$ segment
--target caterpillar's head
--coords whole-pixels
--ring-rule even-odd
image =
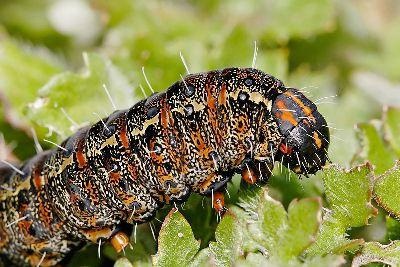
[[[280,131],[284,138],[280,144],[276,160],[281,161],[284,166],[288,166],[291,170],[298,174],[313,174],[322,168],[328,159],[327,152],[330,140],[328,127],[326,122],[322,115],[317,110],[317,106],[296,89],[290,88],[278,96],[273,103],[272,112],[279,126]]]

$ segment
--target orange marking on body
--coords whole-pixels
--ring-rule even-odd
[[[224,82],[221,87],[221,89],[218,99],[218,104],[222,105],[226,105],[227,99],[227,90],[226,85]]]
[[[204,140],[199,132],[192,132],[191,135],[191,139],[192,139],[194,144],[199,151],[201,156],[207,158],[209,157],[209,153],[211,152],[211,148],[207,146]]]
[[[173,126],[174,122],[173,118],[170,115],[170,109],[167,103],[164,98],[164,100],[162,100],[163,104],[160,111],[161,116],[160,117],[161,124],[165,130],[169,128],[169,126]]]
[[[136,166],[132,164],[128,164],[128,170],[130,174],[130,177],[133,179],[131,180],[136,180],[137,178],[137,170]]]
[[[294,100],[296,104],[300,107],[306,116],[310,116],[313,117],[312,114],[312,110],[302,102],[303,101],[296,96],[290,92],[285,92],[284,94],[288,96]]]
[[[1,221],[0,222],[0,248],[9,242],[9,236],[6,232],[5,230],[6,226],[5,227],[5,222]]]
[[[78,163],[80,168],[84,168],[82,167],[86,166],[86,158],[84,154],[81,150],[80,150],[76,152],[76,155]]]
[[[105,228],[86,230],[82,230],[82,231],[86,238],[94,243],[96,243],[97,242],[99,238],[103,238],[108,239],[112,233],[112,231],[110,228],[106,227]]]
[[[90,180],[86,182],[84,186],[85,186],[85,190],[89,192],[93,192],[94,187],[95,188],[91,180]]]
[[[84,141],[82,138],[80,141],[79,139],[77,146],[75,150],[76,150],[76,156],[78,163],[79,168],[81,168],[85,167],[87,162],[86,159],[86,155],[84,153]]]
[[[217,145],[219,146],[222,144],[227,133],[226,127],[225,123],[220,123],[226,121],[226,111],[225,113],[223,108],[218,110],[218,115],[219,117],[215,119],[215,127],[213,124],[213,131],[214,129]],[[227,85],[224,83],[222,83],[220,92],[218,96],[218,105],[226,107],[228,98],[227,91]],[[217,125],[217,124],[219,120],[219,125]],[[217,117],[216,115],[215,113],[215,117]]]
[[[111,239],[111,243],[116,252],[119,253],[125,249],[125,248],[129,243],[129,238],[125,233],[120,231],[121,232],[117,232]]]
[[[97,224],[98,218],[94,215],[89,217],[88,216],[87,221],[88,225],[92,226],[96,226]],[[92,242],[96,242],[94,241],[92,240]],[[81,212],[83,213],[82,210]],[[96,238],[95,240],[97,240]]]
[[[29,208],[28,204],[23,204],[21,205],[20,205],[18,210],[21,214],[22,213],[28,210],[28,206]]]
[[[77,194],[73,193],[72,192],[69,196],[71,204],[72,203],[76,203],[80,198]]]
[[[24,220],[22,220],[17,223],[17,224],[20,229],[24,229],[27,233],[30,226],[31,224],[32,226],[32,221]]]
[[[161,124],[163,127],[164,128],[168,128],[169,121],[168,117],[168,113],[167,112],[166,107],[162,107],[160,111],[161,117]]]
[[[297,126],[298,123],[295,118],[292,112],[287,110],[288,109],[285,104],[282,100],[278,100],[277,99],[276,104],[279,110],[280,111],[276,113],[277,117],[284,121],[287,121],[294,126]]]
[[[166,173],[164,168],[160,166],[160,168],[158,172],[157,171],[158,175],[158,181],[162,183],[165,183],[167,181],[173,181],[174,176],[173,178],[172,174],[170,174]]]
[[[150,152],[150,155],[153,161],[154,162],[160,164],[162,163],[163,159],[162,155],[158,155],[154,152]]]
[[[36,189],[36,190],[40,190],[42,186],[46,185],[45,184],[45,180],[44,177],[40,175],[40,172],[35,171],[33,175],[33,183]]]
[[[318,133],[314,131],[313,134],[313,138],[314,136],[315,143],[318,148],[321,148],[322,144],[322,141],[319,137]]]
[[[120,182],[118,181],[122,178],[121,177],[120,173],[116,172],[110,172],[110,181],[114,183]]]
[[[124,198],[123,201],[125,205],[129,207],[130,206],[136,201],[136,197],[129,194],[124,194]]]
[[[246,165],[243,169],[241,175],[242,175],[242,179],[249,184],[255,184],[257,181],[258,177],[254,170],[250,168]]]
[[[25,220],[21,220],[23,221],[19,221],[17,224],[21,232],[23,233],[24,237],[26,240],[27,242],[28,240],[32,241],[34,240],[30,234],[29,233],[29,229],[31,226],[33,222],[31,221]]]
[[[279,149],[283,154],[287,155],[292,153],[293,148],[287,145],[288,144],[281,143],[279,147]]]
[[[167,204],[170,204],[171,199],[170,196],[166,195],[160,195],[159,200],[159,201],[164,202]]]
[[[238,132],[241,133],[247,133],[248,131],[248,125],[247,123],[248,119],[246,115],[240,115],[238,118],[237,123],[237,127],[236,127]]]
[[[43,176],[42,178],[39,174],[38,176],[34,176],[33,178],[33,182],[36,189],[36,190],[40,190],[40,188],[44,185],[44,181]]]
[[[209,154],[211,153],[212,149],[213,148],[207,147],[202,150],[200,150],[200,156],[202,156],[204,158],[209,158]]]
[[[162,154],[158,155],[154,150],[156,142],[156,140],[155,139],[151,139],[149,144],[150,154],[151,157],[154,162],[161,164],[163,162],[163,158]]]
[[[51,211],[47,208],[46,207],[44,202],[43,202],[40,197],[38,210],[39,216],[39,217],[46,227],[49,228],[52,223],[52,218],[50,212]]]
[[[217,132],[218,131],[216,111],[216,101],[213,96],[211,90],[211,86],[206,86],[207,96],[207,104],[208,108],[207,110],[209,122],[210,122],[212,131],[213,131],[215,136],[218,138],[219,136]],[[217,139],[217,144],[221,144],[221,140]]]
[[[214,180],[214,179],[216,175],[213,173],[212,173],[208,175],[202,184],[200,184],[200,187],[201,191],[206,191],[210,186]]]
[[[224,198],[224,194],[221,192],[214,192],[213,197],[213,207],[216,212],[220,214],[225,212],[226,210]]]
[[[211,86],[207,85],[206,84],[207,100],[207,105],[210,109],[215,110],[216,108],[215,102],[216,102],[213,96],[212,97]]]
[[[129,138],[128,140],[126,125],[124,124],[120,132],[120,138],[121,142],[124,147],[124,148],[128,149],[129,147]]]

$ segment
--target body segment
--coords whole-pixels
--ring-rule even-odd
[[[316,142],[330,137],[328,132],[318,133],[321,129],[320,124],[326,122],[320,119],[308,124],[309,132],[318,134],[314,141],[300,134],[299,144],[294,145],[287,132],[295,127],[285,125],[298,123],[300,115],[293,113],[278,114],[282,109],[276,99],[287,105],[294,91],[285,96],[287,90],[281,81],[256,69],[229,68],[222,70],[190,75],[174,84],[164,92],[155,94],[126,110],[117,111],[94,125],[80,130],[62,143],[61,147],[37,155],[20,168],[24,175],[14,172],[5,166],[0,167],[0,181],[5,185],[0,188],[0,252],[17,264],[35,265],[42,260],[42,266],[53,265],[60,261],[72,250],[82,245],[85,241],[98,242],[102,239],[109,240],[120,228],[122,223],[141,223],[149,221],[162,205],[184,201],[192,192],[207,195],[222,191],[235,172],[241,172],[245,180],[250,183],[268,179],[276,157],[282,154],[281,144],[288,141],[301,156],[313,154],[309,145],[301,146],[307,142],[327,149],[329,141]],[[313,173],[326,163],[326,155],[318,150],[320,161],[309,169],[309,173]],[[292,105],[299,107],[303,104],[310,106],[302,97]],[[321,116],[313,107],[308,115]],[[304,172],[301,166],[298,173]]]

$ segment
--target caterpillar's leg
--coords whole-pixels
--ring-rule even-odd
[[[209,176],[209,178],[200,186],[200,194],[208,196],[212,198],[212,206],[219,216],[223,216],[227,209],[225,206],[224,195],[223,191],[225,190],[227,182],[231,179],[232,175],[231,173],[216,174],[214,173]]]
[[[102,240],[109,240],[111,244],[117,253],[121,253],[129,243],[129,236],[125,233],[130,231],[129,224],[122,224],[120,225],[115,225],[98,229],[82,231],[86,238],[94,243],[98,243],[100,248]]]
[[[128,235],[123,232],[124,231],[119,231],[112,236],[110,240],[111,244],[117,253],[119,253],[125,249],[125,248],[129,243],[129,239]]]
[[[213,203],[212,204],[214,209],[218,214],[221,218],[224,215],[227,210],[228,210],[226,206],[225,207],[224,193],[220,192],[214,192],[212,198]]]
[[[272,170],[273,166],[271,163],[261,162],[256,160],[254,161],[250,160],[243,162],[241,173],[242,178],[246,183],[250,184],[254,184],[258,182],[265,183],[267,182],[272,173]]]

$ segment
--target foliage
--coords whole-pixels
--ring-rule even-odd
[[[240,177],[235,177],[229,187],[228,212],[221,220],[213,213],[210,200],[193,195],[185,205],[177,210],[167,207],[159,212],[153,226],[139,225],[131,239],[134,246],[118,256],[109,245],[103,247],[101,260],[97,259],[97,247],[89,246],[73,256],[70,266],[98,266],[112,262],[117,266],[291,266],[339,266],[345,263],[359,266],[376,262],[395,266],[400,264],[400,202],[398,196],[400,189],[400,101],[398,72],[400,59],[399,6],[392,1],[331,1],[327,0],[243,1],[226,0],[180,1],[129,1],[84,0],[68,1],[5,0],[0,5],[0,130],[6,141],[0,140],[0,158],[25,160],[34,154],[33,128],[39,139],[63,140],[80,126],[95,121],[112,111],[113,105],[108,98],[105,86],[118,108],[126,108],[144,97],[138,85],[147,85],[140,69],[144,66],[153,88],[162,91],[187,72],[178,55],[181,51],[192,73],[230,66],[252,66],[254,40],[258,47],[256,67],[280,78],[286,85],[301,88],[317,104],[320,111],[327,119],[332,137],[329,154],[334,164],[308,179],[298,180],[293,173],[277,165],[267,189],[240,185]],[[44,147],[50,148],[49,143],[41,142]],[[147,96],[152,92],[144,86]],[[152,230],[158,240],[154,242]]]

